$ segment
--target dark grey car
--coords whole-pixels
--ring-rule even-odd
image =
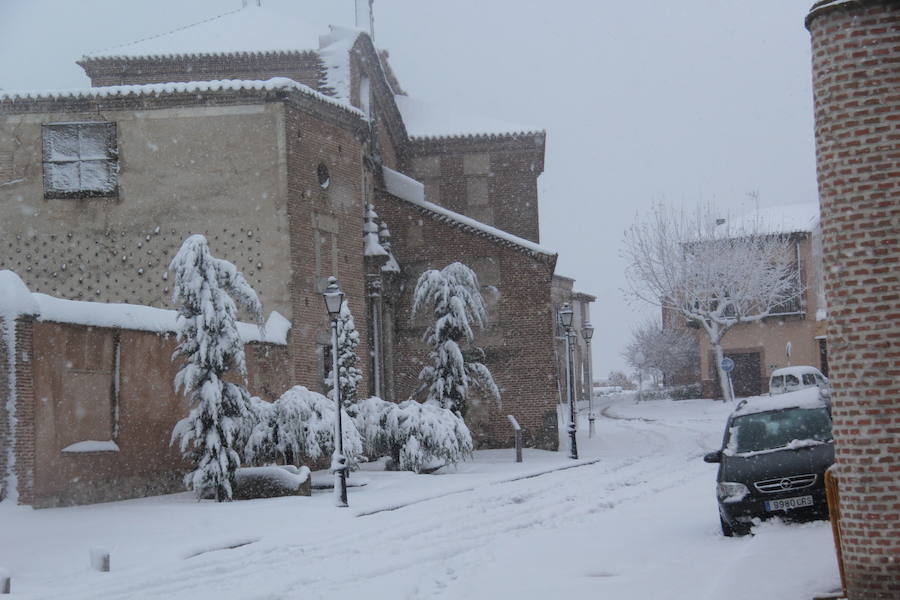
[[[824,483],[824,471],[835,461],[829,409],[819,397],[804,390],[771,398],[764,397],[741,402],[729,418],[725,430],[722,449],[704,456],[705,462],[720,463],[717,478],[717,494],[722,532],[727,536],[748,534],[754,520],[777,516],[789,520],[807,520],[828,518],[828,514]]]

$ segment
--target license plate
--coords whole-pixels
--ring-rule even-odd
[[[797,508],[812,506],[813,504],[813,499],[811,495],[797,497],[787,498],[768,501],[765,502],[765,507],[767,511],[789,510]]]

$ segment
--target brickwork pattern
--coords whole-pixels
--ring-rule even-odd
[[[476,219],[530,241],[539,242],[537,178],[543,170],[544,135],[538,134],[521,136],[469,138],[445,138],[430,140],[415,140],[410,144],[405,166],[407,173],[426,184],[426,200]],[[481,198],[482,185],[486,186],[486,198]]]
[[[166,57],[86,59],[78,62],[91,80],[92,87],[147,84],[170,82],[206,81],[230,79],[263,80],[275,77],[287,77],[320,91],[324,91],[325,69],[317,53],[312,51],[289,53],[250,53],[223,55],[203,55]]]
[[[900,149],[900,3],[884,0],[862,0],[855,2],[822,2],[815,4],[806,22],[812,37],[817,159],[822,218],[826,287],[829,315],[829,362],[833,396],[834,429],[841,498],[841,530],[848,591],[851,600],[900,598]]]
[[[484,346],[486,363],[502,392],[502,404],[498,405],[491,400],[483,400],[468,420],[482,447],[511,447],[514,437],[506,415],[513,414],[524,428],[526,445],[555,450],[558,446],[556,414],[557,393],[553,346],[553,325],[550,293],[555,257],[538,258],[460,229],[421,212],[414,205],[381,193],[375,207],[394,232],[394,249],[402,266],[403,291],[398,301],[394,324],[396,331],[394,363],[396,399],[407,399],[418,387],[418,378],[427,350],[421,341],[424,325],[420,320],[413,321],[410,314],[412,293],[418,276],[424,268],[442,268],[454,260],[469,264],[491,257],[500,262],[498,329],[486,336],[476,333],[476,344]],[[428,240],[424,244],[409,243],[417,239]]]
[[[324,371],[322,349],[330,343],[330,327],[322,295],[327,276],[337,276],[360,334],[360,344],[357,349],[363,376],[359,389],[368,390],[370,334],[367,316],[367,297],[362,234],[364,215],[362,180],[363,162],[362,138],[354,132],[315,118],[301,111],[288,108],[285,119],[288,160],[288,213],[291,249],[291,297],[294,327],[291,332],[290,345],[294,363],[293,381],[315,391],[322,391]],[[321,163],[328,169],[330,181],[324,189],[317,179],[317,168]]]

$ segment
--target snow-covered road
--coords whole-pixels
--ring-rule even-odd
[[[350,489],[351,509],[334,509],[327,491],[308,498],[287,498],[225,504],[197,503],[187,494],[93,506],[39,511],[0,506],[0,565],[12,573],[16,598],[452,598],[515,598],[597,597],[623,599],[804,600],[839,584],[828,523],[786,526],[776,522],[758,526],[754,538],[728,539],[720,535],[713,491],[715,468],[701,461],[702,453],[718,446],[728,406],[707,401],[633,403],[630,399],[611,400],[592,440],[580,434],[581,464],[574,468],[564,453],[527,451],[525,464],[511,463],[511,451],[485,451],[455,471],[433,476],[376,472],[355,473],[350,480],[368,480],[368,486]],[[97,573],[88,569],[88,549],[99,545],[112,551],[112,573]]]

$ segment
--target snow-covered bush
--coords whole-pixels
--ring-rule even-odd
[[[435,321],[426,330],[424,339],[430,347],[427,364],[419,374],[421,385],[418,391],[427,390],[426,401],[464,416],[467,409],[467,399],[470,385],[475,384],[499,402],[500,394],[489,370],[484,364],[466,357],[461,344],[471,344],[474,338],[471,323],[483,328],[486,321],[486,311],[477,277],[473,271],[462,263],[455,262],[440,270],[428,270],[419,277],[414,293],[412,312],[414,316],[422,311],[431,310]],[[477,347],[474,354],[484,354]]]
[[[247,381],[243,342],[238,333],[236,322],[237,307],[232,295],[261,323],[262,308],[256,293],[232,263],[212,257],[205,236],[193,235],[186,239],[169,266],[175,275],[173,302],[179,306],[177,325],[178,346],[172,358],[184,357],[184,364],[175,377],[176,391],[182,388],[190,399],[192,407],[188,416],[177,423],[172,433],[172,443],[178,438],[182,455],[193,461],[196,468],[185,476],[185,483],[199,494],[210,489],[218,501],[231,500],[234,473],[241,463],[237,451],[244,420],[252,415],[250,398],[244,385],[224,380],[225,373],[236,370],[242,380]]]
[[[334,401],[302,386],[294,386],[272,404],[262,401],[253,404],[257,421],[248,437],[243,453],[250,464],[265,464],[279,459],[290,465],[303,458],[314,460],[331,453],[334,448],[335,410]],[[362,442],[353,420],[342,411],[342,432],[344,454],[352,465],[362,453]]]
[[[345,408],[350,406],[356,401],[357,389],[363,373],[357,368],[358,358],[356,350],[359,344],[359,334],[355,327],[354,321],[347,302],[343,300],[337,322],[337,336],[338,368],[340,384],[340,391],[342,404]],[[329,367],[329,372],[324,381],[329,399],[333,397],[333,376]]]
[[[473,449],[471,434],[463,419],[447,409],[431,404],[425,404],[410,400],[397,404],[373,397],[357,403],[356,425],[362,436],[365,453],[372,458],[389,454],[399,461],[399,469],[420,472],[427,467],[448,464],[454,464],[470,457]]]

